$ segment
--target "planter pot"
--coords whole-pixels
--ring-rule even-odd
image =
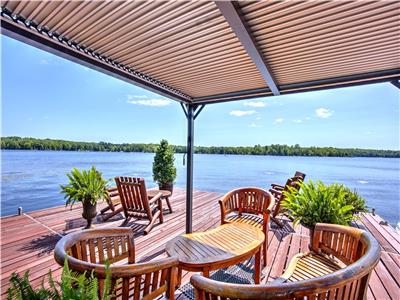
[[[96,204],[92,204],[89,202],[84,202],[83,205],[83,210],[82,217],[87,220],[87,226],[83,229],[88,229],[92,228],[92,222],[93,218],[95,218],[97,214],[96,208]]]
[[[172,195],[173,191],[173,183],[165,183],[163,184],[159,184],[159,189],[162,190],[167,190],[171,192]]]

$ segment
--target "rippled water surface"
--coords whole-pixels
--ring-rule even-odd
[[[321,180],[326,183],[343,183],[358,190],[361,195],[366,198],[369,206],[376,208],[376,212],[395,226],[400,220],[400,201],[399,197],[400,159],[388,158],[349,158],[303,157],[249,156],[209,155],[195,154],[194,187],[197,189],[224,193],[240,186],[257,186],[267,188],[272,182],[283,183],[298,170],[307,174],[306,179]],[[65,174],[75,167],[81,169],[95,165],[103,174],[106,179],[121,175],[139,176],[145,178],[148,187],[154,186],[151,175],[152,163],[154,154],[144,153],[71,152],[33,151],[15,151],[7,150],[2,152],[1,209],[1,215],[15,214],[19,206],[23,207],[25,211],[29,211],[64,204],[63,196],[59,192],[59,185],[67,182]],[[176,158],[176,164],[178,171],[176,186],[184,188],[186,178],[183,163],[183,156],[179,154]]]

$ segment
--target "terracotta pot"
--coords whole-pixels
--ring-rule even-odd
[[[95,218],[97,214],[96,207],[97,204],[92,204],[89,202],[83,202],[83,210],[82,217],[87,220],[87,226],[83,229],[88,229],[92,228],[92,222],[93,218]]]
[[[167,183],[161,184],[160,182],[159,187],[159,189],[162,190],[167,190],[171,192],[172,195],[173,191],[173,183]]]

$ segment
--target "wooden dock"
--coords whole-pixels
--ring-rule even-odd
[[[61,270],[53,258],[53,251],[55,244],[63,234],[76,230],[80,230],[85,223],[81,216],[81,207],[77,205],[72,210],[64,207],[58,207],[41,210],[20,215],[1,218],[1,296],[5,299],[9,278],[13,272],[23,273],[30,268],[30,279],[37,286],[51,268],[54,276],[60,276]],[[378,215],[364,214],[354,226],[370,231],[379,242],[382,248],[381,261],[373,272],[371,278],[368,293],[368,299],[399,299],[400,291],[400,235]],[[184,233],[185,225],[185,191],[177,188],[171,200],[174,211],[171,215],[166,210],[163,224],[155,226],[148,236],[140,234],[144,228],[143,223],[133,220],[128,225],[138,232],[135,242],[138,261],[148,260],[165,255],[164,248],[167,241],[180,234]],[[283,230],[272,226],[269,236],[268,265],[263,271],[265,281],[270,281],[282,274],[291,258],[296,254],[302,251],[307,251],[309,240],[309,231],[304,227],[299,225],[295,227],[287,220]],[[204,231],[220,224],[220,213],[218,203],[221,194],[210,192],[194,191],[193,227],[195,231]],[[100,216],[95,223],[95,227],[103,227],[120,226],[123,221],[122,215],[118,215],[103,223]],[[184,282],[188,281],[192,274],[186,273],[183,278]],[[184,299],[183,294],[177,299]],[[101,203],[100,208],[105,205]]]

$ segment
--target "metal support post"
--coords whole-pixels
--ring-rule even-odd
[[[193,203],[193,169],[194,147],[194,121],[204,107],[204,105],[187,104],[186,106],[182,106],[183,109],[187,118],[187,166],[186,189],[186,233],[192,233],[192,225]]]

